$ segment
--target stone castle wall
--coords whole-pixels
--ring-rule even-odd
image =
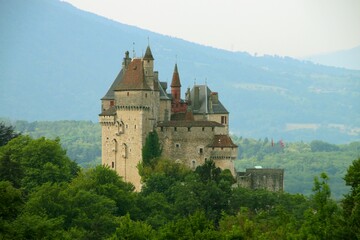
[[[215,135],[227,133],[225,127],[161,127],[163,128],[158,127],[157,130],[163,149],[162,155],[167,158],[183,163],[193,169],[200,165],[204,164],[205,160],[213,159],[217,167],[224,169],[229,169],[235,177],[234,161],[237,156],[237,148],[214,148],[208,147],[212,142]]]
[[[269,191],[284,191],[284,169],[252,168],[250,169],[246,169],[246,172],[237,172],[237,181],[239,186],[242,187],[254,189],[265,189]]]

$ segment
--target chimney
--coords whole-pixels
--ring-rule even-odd
[[[213,104],[218,104],[219,102],[218,97],[218,93],[216,92],[211,92],[211,100]]]
[[[127,69],[128,66],[131,61],[131,58],[129,56],[129,51],[126,51],[125,53],[125,57],[123,59],[122,67],[123,69]]]

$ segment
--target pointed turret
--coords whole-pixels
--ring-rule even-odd
[[[172,103],[172,113],[186,112],[187,106],[187,104],[182,100],[181,99],[181,86],[179,74],[177,64],[175,64],[172,81],[171,85]]]
[[[175,66],[172,79],[171,87],[176,87],[180,88],[181,87],[180,78],[179,76],[177,64],[175,64]]]
[[[178,103],[180,102],[181,92],[181,87],[180,78],[179,76],[177,64],[175,64],[172,80],[171,87],[171,91],[173,99],[173,103]]]
[[[147,46],[147,48],[145,54],[143,58],[145,60],[154,60],[150,47],[151,46]]]

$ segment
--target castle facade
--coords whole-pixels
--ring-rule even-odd
[[[142,149],[149,132],[156,131],[159,137],[163,149],[162,153],[163,157],[185,164],[194,169],[209,159],[213,160],[217,166],[223,169],[229,169],[235,177],[234,162],[237,158],[238,149],[229,136],[229,113],[220,101],[218,92],[212,92],[207,85],[194,85],[192,89],[187,89],[184,100],[181,96],[181,82],[177,64],[175,64],[169,93],[167,83],[159,80],[158,72],[154,70],[154,58],[148,45],[144,57],[130,59],[129,52],[125,53],[121,70],[105,95],[101,100],[101,112],[98,118],[102,128],[102,163],[117,171],[119,175],[123,177],[125,181],[133,183],[138,192],[141,188],[141,182],[137,167],[142,160]]]

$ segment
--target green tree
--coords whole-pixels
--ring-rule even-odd
[[[129,212],[132,213],[135,209],[135,200],[134,186],[130,183],[125,183],[122,179],[115,171],[111,169],[107,166],[100,165],[93,168],[81,171],[77,177],[73,179],[70,185],[72,189],[80,190],[84,190],[95,193],[100,196],[104,196],[112,200],[116,203],[116,208],[115,215],[119,216],[123,216]]]
[[[222,237],[220,233],[214,229],[214,224],[206,216],[204,212],[200,211],[196,211],[196,212],[184,218],[181,218],[175,221],[170,222],[162,227],[159,231],[158,239],[191,239],[195,240],[202,239],[221,239]]]
[[[340,210],[335,202],[331,198],[331,192],[328,183],[329,178],[325,173],[321,173],[320,178],[316,177],[315,176],[314,181],[313,193],[311,200],[313,206],[305,212],[305,221],[300,231],[302,237],[309,239],[341,239],[341,233],[343,230],[340,225],[341,221],[340,217]]]
[[[44,139],[46,138],[33,139],[28,136],[19,136],[0,149],[0,169],[1,179],[13,182],[14,186],[21,186],[28,191],[47,182],[53,182],[70,181],[77,173],[79,169],[76,163],[70,160],[66,155],[66,151],[61,147],[59,139],[54,140]]]
[[[115,240],[145,240],[156,239],[155,236],[155,232],[150,225],[140,221],[134,221],[130,219],[130,215],[128,214],[119,219],[118,221],[118,225],[115,232],[110,239]]]
[[[13,234],[14,230],[11,226],[11,224],[17,217],[21,211],[23,207],[24,202],[20,190],[13,187],[12,183],[8,181],[0,181],[0,239],[11,239]]]
[[[93,239],[102,239],[111,236],[116,228],[117,217],[115,216],[116,208],[116,203],[112,200],[104,196],[96,194],[95,192],[77,188],[68,183],[52,184],[48,182],[42,185],[31,193],[22,213],[13,223],[13,228],[16,229],[17,238],[22,239]]]
[[[151,161],[161,156],[162,150],[162,148],[160,144],[158,135],[156,131],[152,131],[151,133],[150,131],[146,139],[145,144],[142,150],[142,154],[143,164],[146,166],[152,166],[154,163]]]
[[[351,236],[355,238],[355,236],[360,240],[360,158],[353,161],[352,165],[348,169],[347,173],[345,176],[346,185],[351,186],[350,192],[343,198],[342,204],[344,212],[345,224],[347,228],[347,232]]]
[[[19,133],[16,133],[13,126],[6,126],[5,123],[1,122],[0,123],[0,147],[5,145],[12,139],[20,135]]]

